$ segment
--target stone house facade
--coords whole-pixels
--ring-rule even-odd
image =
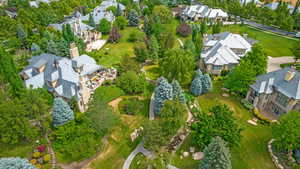
[[[273,116],[278,117],[283,114],[290,112],[292,110],[300,110],[300,73],[292,68],[286,68],[258,76],[256,82],[250,86],[249,90],[247,94],[246,99],[256,108],[261,112],[268,113]]]

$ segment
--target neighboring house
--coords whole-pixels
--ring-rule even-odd
[[[259,1],[261,0],[239,0],[241,4],[245,4],[254,2],[255,4],[260,5],[263,3]]]
[[[29,60],[29,64],[20,74],[27,88],[46,88],[50,92],[54,94],[54,96],[61,97],[67,100],[74,98],[77,100],[80,111],[84,112],[87,108],[87,104],[91,95],[97,87],[98,87],[106,80],[111,80],[115,79],[117,73],[115,69],[106,69],[96,64],[95,60],[87,55],[83,55],[79,56],[78,50],[76,46],[72,43],[70,51],[70,58],[62,57],[44,53],[38,56],[34,56]]]
[[[204,40],[203,50],[201,54],[200,65],[201,68],[206,70],[208,73],[213,74],[220,75],[223,70],[230,70],[234,67],[239,64],[240,59],[246,55],[246,53],[250,51],[252,46],[255,42],[255,41],[246,37],[246,34],[244,37],[238,34],[228,33],[230,32],[226,32],[218,34],[208,35]]]
[[[109,22],[113,22],[115,20],[115,16],[114,15],[111,11],[107,11],[108,8],[112,6],[116,7],[117,8],[119,4],[119,8],[123,11],[125,10],[125,6],[123,4],[119,3],[115,0],[105,0],[107,1],[103,1],[100,5],[93,9],[93,10],[90,14],[81,17],[82,20],[87,21],[89,20],[89,15],[93,15],[92,16],[96,24],[99,24],[101,19],[105,19],[109,21]]]
[[[17,8],[13,7],[9,7],[11,8],[6,8],[5,11],[7,15],[11,18],[15,19],[17,16]]]
[[[297,38],[300,38],[300,32],[297,32],[296,35]]]
[[[278,8],[279,4],[279,2],[271,2],[273,3],[269,3],[263,6],[266,7],[272,10],[276,10]],[[289,6],[287,6],[290,11],[291,14],[294,10],[294,6],[293,6],[289,4],[287,5]],[[299,9],[298,12],[300,11]]]
[[[54,28],[59,31],[62,31],[64,25],[65,25],[69,24],[71,27],[75,35],[82,39],[85,42],[86,46],[86,50],[89,51],[93,50],[93,49],[97,50],[101,48],[106,42],[105,40],[100,40],[102,35],[101,34],[101,33],[95,30],[96,29],[82,22],[80,12],[76,11],[75,14],[69,17],[65,18],[65,21],[61,23],[54,24],[50,24],[49,26]]]
[[[258,76],[255,83],[251,85],[246,98],[248,101],[252,103],[255,108],[264,113],[266,113],[273,117],[277,117],[283,114],[287,113],[292,110],[300,110],[300,73],[292,68],[286,68],[279,70],[262,75]]]
[[[38,8],[40,3],[44,3],[49,4],[53,1],[55,0],[35,0],[33,1],[29,1],[29,5],[32,7],[34,7]]]
[[[4,6],[7,5],[8,1],[9,0],[0,0],[0,6]]]
[[[226,21],[228,18],[228,14],[221,9],[212,9],[205,5],[200,4],[196,4],[196,5],[187,6],[182,12],[181,17],[186,20],[190,20],[194,21],[206,19],[211,22],[222,21]]]

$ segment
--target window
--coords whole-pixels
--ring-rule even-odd
[[[276,98],[276,102],[285,107],[287,106],[288,102],[289,99],[287,99],[289,98],[284,95],[280,93],[279,92]]]
[[[217,65],[213,65],[213,70],[221,70],[223,66]]]

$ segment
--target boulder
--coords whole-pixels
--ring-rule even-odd
[[[189,152],[183,152],[183,157],[185,157],[189,156]]]
[[[231,96],[227,93],[223,93],[222,96],[224,97],[228,97]]]
[[[192,155],[194,160],[200,160],[204,157],[204,153],[202,152],[196,152]]]

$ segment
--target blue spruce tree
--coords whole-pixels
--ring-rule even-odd
[[[199,68],[196,72],[196,74],[193,80],[191,85],[190,90],[193,95],[198,96],[202,94],[203,90],[202,81],[202,77],[203,75],[200,69]]]
[[[0,161],[0,168],[3,169],[37,169],[36,167],[29,163],[30,162],[26,159],[22,159],[18,157],[14,158],[1,158]]]
[[[55,98],[54,103],[52,115],[54,128],[55,127],[65,124],[69,121],[74,119],[74,113],[66,102],[61,98]]]
[[[210,144],[204,149],[204,156],[203,160],[201,160],[200,164],[199,169],[232,169],[231,161],[230,159],[231,157],[229,149],[227,146],[227,143],[219,137],[217,137],[212,139]]]
[[[157,86],[155,89],[154,104],[154,111],[156,115],[159,115],[160,111],[163,106],[164,101],[169,100],[171,100],[173,97],[173,89],[172,85],[168,83],[168,81],[164,78],[162,77],[158,79]]]
[[[210,76],[207,74],[206,74],[202,76],[202,82],[203,90],[202,88],[203,91],[201,92],[205,93],[209,92],[212,88],[212,82]]]
[[[139,22],[139,19],[137,11],[133,9],[131,9],[128,16],[128,19],[129,23],[128,21],[129,26],[138,26]]]
[[[178,81],[176,80],[175,79],[172,83],[173,91],[173,100],[179,100],[180,103],[185,103],[186,101],[183,90],[182,89]]]

